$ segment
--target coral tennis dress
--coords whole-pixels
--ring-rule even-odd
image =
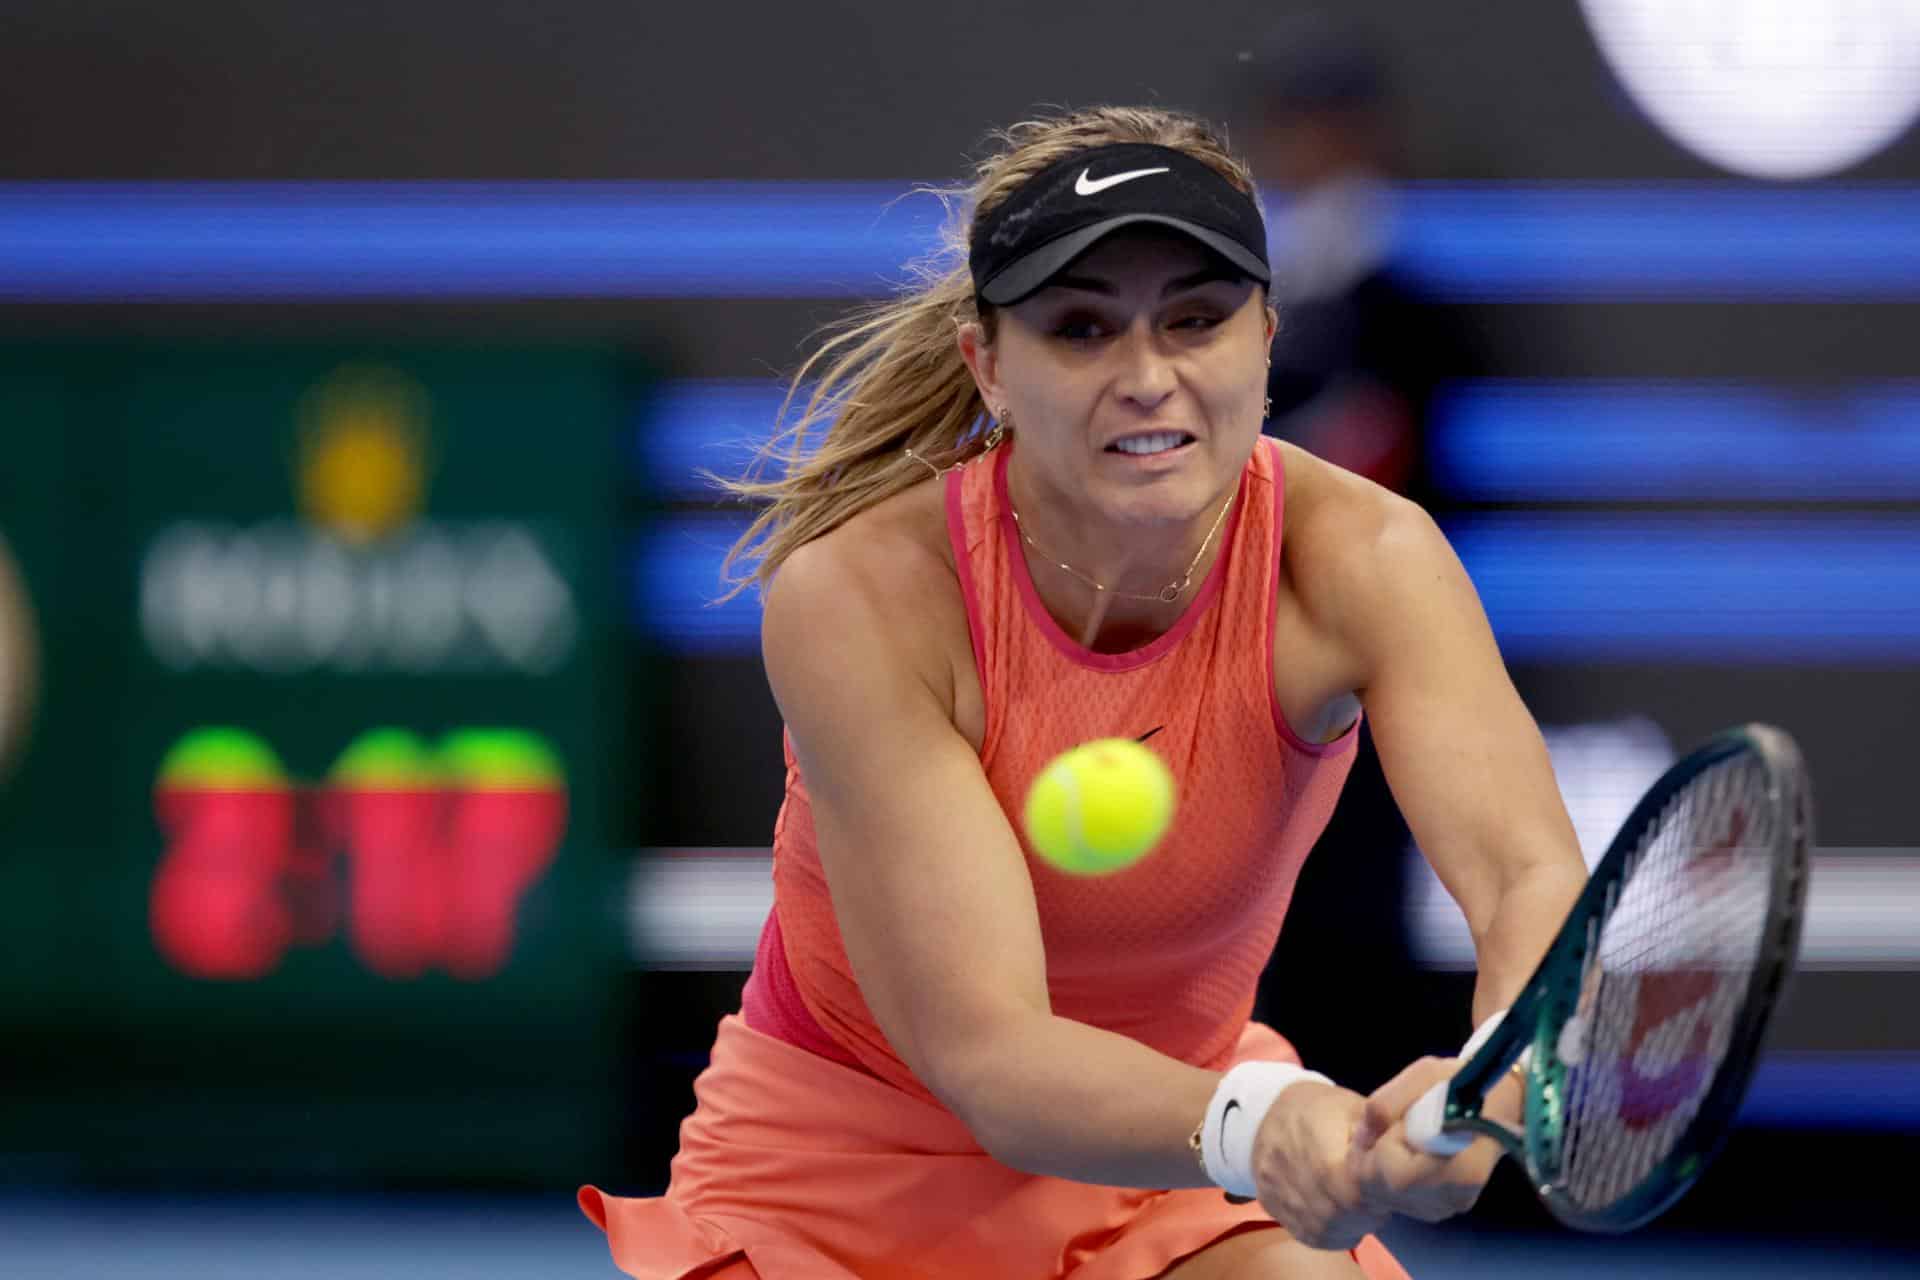
[[[1284,513],[1281,453],[1263,438],[1245,467],[1221,554],[1174,628],[1141,649],[1112,655],[1086,651],[1046,613],[1030,579],[1005,491],[1009,443],[944,476],[947,519],[987,712],[980,762],[1006,813],[1017,816],[1029,782],[1054,755],[1092,737],[1143,739],[1174,771],[1180,808],[1166,840],[1148,857],[1117,875],[1067,876],[1029,854],[1054,1013],[1126,1035],[1179,1060],[1217,1071],[1246,1058],[1299,1060],[1281,1036],[1250,1020],[1256,990],[1305,857],[1327,822],[1351,763],[1357,726],[1326,745],[1305,742],[1288,726],[1272,690],[1273,625]],[[1157,1191],[1104,1187],[1023,1173],[994,1161],[892,1050],[854,981],[827,891],[804,780],[789,748],[786,796],[774,833],[774,901],[740,1011],[723,1020],[663,1198],[622,1198],[585,1186],[581,1206],[607,1232],[616,1264],[643,1280],[692,1280],[746,1260],[764,1280],[954,1280],[995,1277],[1149,1280],[1179,1259],[1239,1231],[1275,1225],[1257,1204],[1231,1205],[1217,1189]],[[1370,1238],[1354,1254],[1370,1278],[1405,1277],[1386,1249]]]

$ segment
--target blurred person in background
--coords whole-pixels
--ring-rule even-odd
[[[1438,513],[1439,496],[1430,485],[1426,457],[1436,395],[1445,380],[1468,375],[1477,361],[1457,322],[1397,260],[1398,101],[1389,59],[1378,41],[1356,23],[1321,12],[1302,12],[1276,23],[1256,45],[1239,53],[1233,137],[1277,200],[1273,300],[1279,316],[1268,383],[1271,409],[1266,431]],[[1381,1081],[1406,1061],[1407,1040],[1420,1041],[1418,1022],[1357,1036],[1348,991],[1290,981],[1310,959],[1338,955],[1359,992],[1404,990],[1415,972],[1403,926],[1410,834],[1380,764],[1370,727],[1363,726],[1351,776],[1302,881],[1261,989],[1260,1017],[1286,1027],[1306,1056],[1342,1080]]]
[[[22,746],[35,699],[37,652],[32,617],[23,579],[4,536],[0,536],[0,780],[4,779]]]
[[[1424,442],[1436,394],[1444,380],[1462,376],[1474,362],[1458,323],[1398,260],[1399,105],[1385,52],[1362,28],[1338,19],[1304,13],[1275,26],[1261,43],[1239,55],[1239,86],[1234,139],[1277,199],[1273,299],[1281,318],[1272,349],[1270,433],[1431,508],[1434,497],[1426,474]]]
[[[1498,1158],[1490,1139],[1444,1161],[1410,1147],[1400,1117],[1453,1064],[1426,1058],[1368,1098],[1304,1068],[1290,1044],[1248,1015],[1297,875],[1345,780],[1362,705],[1434,865],[1473,925],[1479,964],[1474,1017],[1497,1016],[1533,968],[1585,877],[1539,734],[1511,689],[1465,571],[1416,505],[1261,432],[1272,330],[1266,226],[1247,169],[1204,121],[1162,110],[1101,108],[1014,126],[979,167],[956,263],[858,317],[794,377],[813,390],[787,448],[778,438],[733,493],[764,505],[734,551],[765,589],[762,653],[788,736],[787,794],[773,834],[774,902],[738,1014],[723,1018],[662,1198],[579,1193],[621,1267],[644,1280],[826,1280],[1006,1276],[1117,1280],[1387,1280],[1405,1273],[1370,1233],[1394,1212],[1436,1221],[1471,1206]],[[1064,874],[1024,848],[1018,815],[1032,778],[1064,749],[1120,733],[1147,742],[1175,773],[1182,814],[1150,857],[1121,875]],[[1356,1000],[1341,949],[1294,975],[1347,995],[1354,1025],[1401,1017],[1398,992]],[[1518,1081],[1503,1082],[1494,1110],[1517,1116]]]

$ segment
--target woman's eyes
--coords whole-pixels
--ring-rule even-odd
[[[1053,332],[1055,336],[1074,341],[1090,340],[1097,337],[1105,336],[1110,332],[1104,324],[1094,317],[1075,315],[1070,315],[1055,325]]]
[[[1071,341],[1089,341],[1111,336],[1114,331],[1114,327],[1101,318],[1087,315],[1069,315],[1057,323],[1052,330],[1054,336]],[[1167,329],[1187,333],[1206,332],[1221,323],[1223,317],[1212,311],[1200,311],[1178,314],[1166,323]]]

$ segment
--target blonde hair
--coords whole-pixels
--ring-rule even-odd
[[[802,364],[790,383],[778,417],[784,421],[806,387],[801,414],[760,449],[740,478],[711,477],[734,497],[766,504],[728,553],[724,568],[730,598],[751,584],[764,584],[794,550],[929,476],[929,466],[945,470],[985,450],[987,410],[956,345],[956,326],[978,320],[993,337],[992,309],[978,310],[966,258],[972,227],[1023,183],[1049,165],[1085,149],[1116,143],[1149,143],[1178,149],[1209,165],[1250,196],[1256,194],[1251,174],[1211,125],[1192,115],[1152,108],[1100,107],[1020,122],[991,135],[992,151],[978,163],[972,188],[934,192],[962,202],[966,218],[949,220],[942,248],[927,262],[911,268],[918,282],[898,296],[856,311]],[[734,571],[742,561],[757,562],[749,575]],[[823,438],[809,450],[808,437],[824,428]]]

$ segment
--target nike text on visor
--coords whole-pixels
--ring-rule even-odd
[[[1151,144],[1125,143],[1088,149],[1061,160],[1036,174],[986,215],[974,218],[968,262],[978,299],[994,306],[1012,305],[1030,295],[1105,236],[1128,226],[1157,225],[1185,234],[1261,284],[1270,284],[1265,223],[1255,201],[1211,166],[1180,151]]]

